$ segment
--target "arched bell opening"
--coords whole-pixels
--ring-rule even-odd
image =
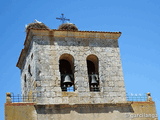
[[[61,76],[61,87],[62,91],[65,91],[70,92],[74,91],[74,61],[73,57],[69,54],[65,54],[61,55],[61,56],[59,60],[59,68]]]
[[[99,72],[98,68],[99,70],[98,63],[98,57],[94,55],[89,55],[86,60],[87,62],[87,67],[88,73],[89,83],[90,91],[95,92],[101,91],[99,89],[99,75],[98,70]]]

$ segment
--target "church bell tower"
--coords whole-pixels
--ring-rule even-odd
[[[54,30],[49,29],[47,26],[40,22],[36,22],[28,25],[26,29],[27,34],[23,49],[19,58],[17,65],[21,71],[21,80],[22,94],[25,96],[29,96],[34,97],[35,101],[39,103],[46,104],[73,104],[80,103],[78,104],[95,103],[110,103],[126,101],[126,94],[124,84],[120,55],[118,43],[118,39],[122,33],[118,32],[108,32],[86,31],[79,31],[77,27],[74,24],[68,23],[61,24],[58,29]]]
[[[43,23],[36,20],[36,23],[31,23],[26,26],[26,37],[22,51],[18,60],[17,65],[21,72],[21,82],[22,96],[16,96],[12,93],[6,93],[5,114],[5,120],[129,120],[133,118],[135,120],[157,120],[155,104],[149,92],[146,96],[140,96],[140,101],[134,101],[135,99],[127,99],[124,83],[118,40],[121,35],[121,32],[84,31],[79,31],[75,24],[68,23],[64,23],[65,20],[70,20],[65,18],[62,13],[62,18],[56,18],[63,21],[62,22],[58,29],[50,29]],[[137,95],[135,100],[139,100]],[[135,98],[135,96],[131,96],[131,98]],[[19,101],[15,101],[17,97]],[[136,115],[142,115],[137,117]]]
[[[17,64],[21,71],[21,80],[22,94],[25,96],[29,96],[33,97],[37,103],[46,104],[77,104],[110,103],[121,102],[126,101],[126,94],[123,77],[119,48],[118,43],[118,39],[122,33],[118,32],[109,32],[87,31],[79,31],[77,27],[74,24],[68,23],[61,24],[58,29],[52,30],[42,23],[36,22],[28,25],[26,29],[27,34],[26,39],[24,44],[24,48],[21,53],[19,60]]]

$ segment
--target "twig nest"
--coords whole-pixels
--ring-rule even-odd
[[[31,23],[26,26],[26,30],[31,29],[50,29],[43,23]]]
[[[59,30],[69,30],[78,31],[78,28],[74,25],[76,24],[69,23],[65,23],[61,25],[60,25],[58,29]]]

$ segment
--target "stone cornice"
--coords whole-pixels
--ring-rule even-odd
[[[92,31],[74,31],[58,30],[42,30],[33,29],[29,30],[31,31],[33,35],[40,36],[47,36],[51,35],[55,37],[67,37],[82,38],[92,38],[107,39],[118,39],[120,37],[121,33],[122,32],[108,32]]]

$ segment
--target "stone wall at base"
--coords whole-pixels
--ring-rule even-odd
[[[35,108],[34,103],[6,103],[5,106],[5,120],[37,120],[37,114]]]
[[[6,111],[5,112],[6,119],[4,120],[128,120],[132,119],[137,120],[158,120],[156,113],[155,104],[154,102],[126,102],[126,103],[98,104],[80,104],[70,105],[66,104],[56,105],[46,105],[27,103],[11,103],[5,104]]]

